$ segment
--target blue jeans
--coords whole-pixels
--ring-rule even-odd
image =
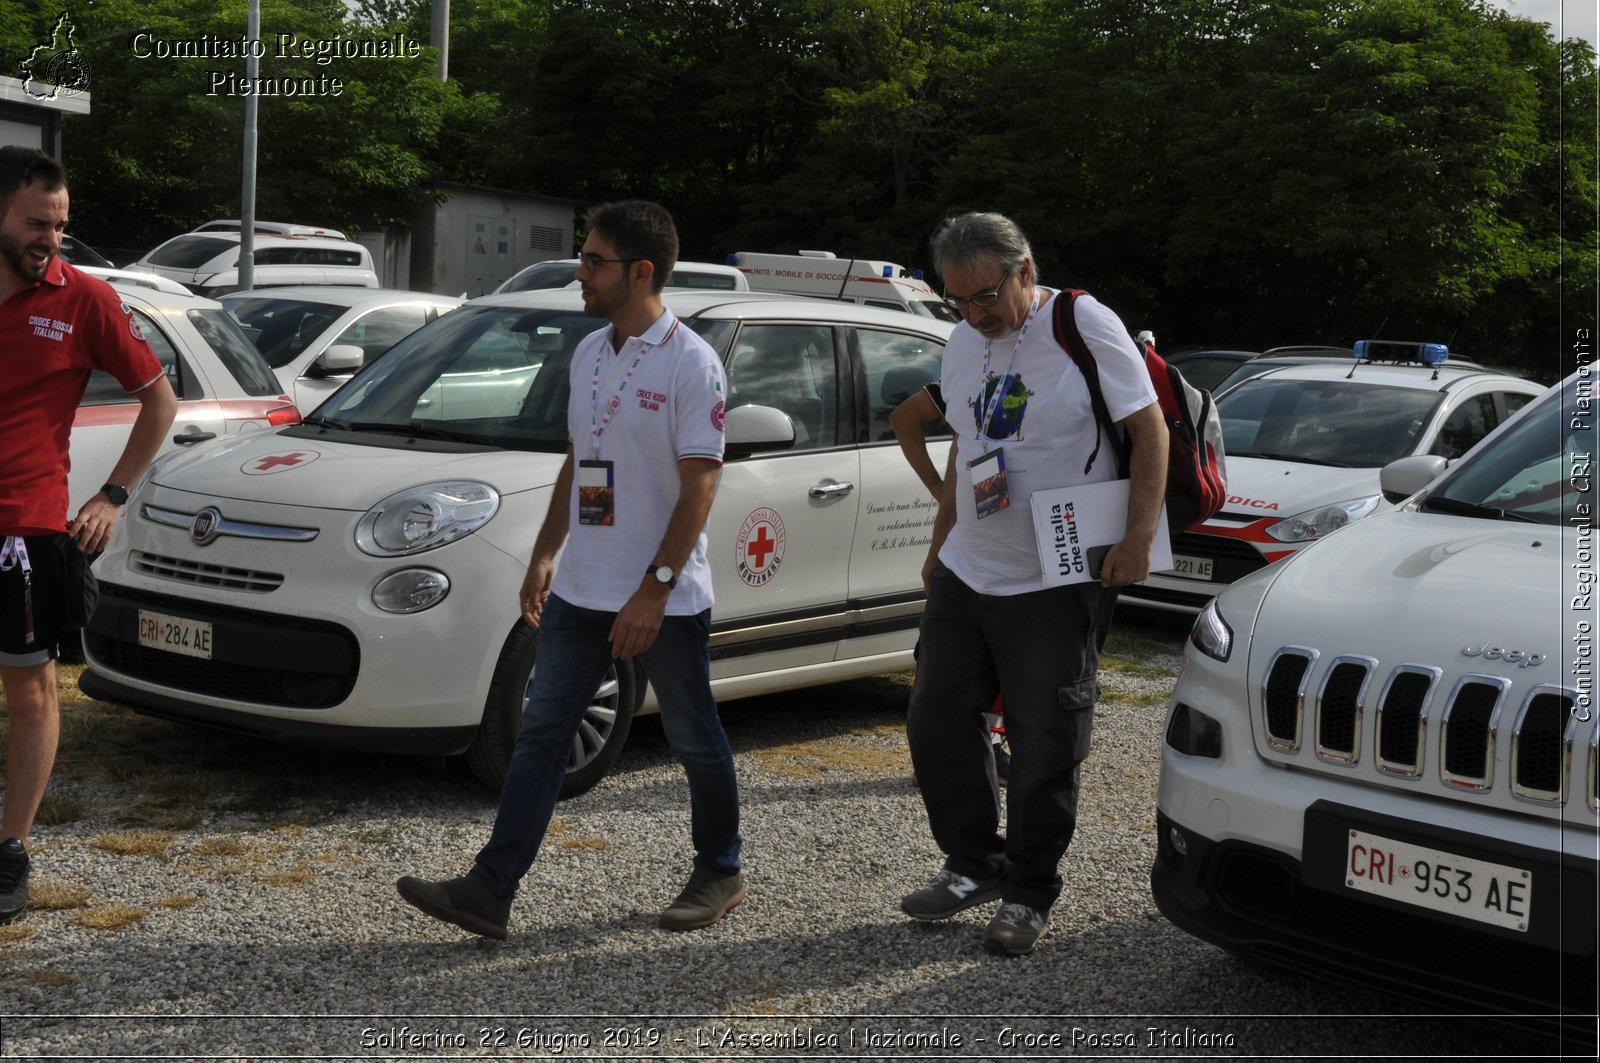
[[[483,877],[496,895],[510,896],[534,862],[555,807],[577,729],[612,660],[609,635],[616,613],[579,608],[553,595],[546,602],[538,632],[537,661],[519,735],[502,790],[499,809],[490,840],[479,853],[472,872]],[[708,651],[710,611],[690,616],[665,616],[653,646],[637,657],[658,699],[665,736],[686,772],[690,791],[692,838],[696,866],[731,874],[740,870],[739,797],[733,759],[711,691]]]

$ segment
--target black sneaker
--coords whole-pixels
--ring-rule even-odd
[[[971,907],[996,899],[1000,896],[1001,879],[975,880],[947,869],[941,869],[928,885],[902,898],[901,909],[903,913],[916,919],[935,920],[947,918]]]
[[[491,893],[486,882],[480,876],[470,874],[452,879],[433,882],[406,875],[397,881],[397,889],[403,899],[431,917],[454,924],[473,933],[498,940],[505,940],[512,898],[500,898]]]
[[[0,843],[0,924],[12,922],[23,914],[27,904],[30,861],[23,843],[18,838],[9,838]]]
[[[714,924],[746,898],[746,889],[740,872],[728,874],[705,868],[696,867],[688,883],[660,918],[659,924],[662,928],[677,931],[686,931],[700,929]]]
[[[989,951],[1004,955],[1017,956],[1029,953],[1043,936],[1048,926],[1048,913],[1020,903],[1009,902],[1004,904],[988,924],[983,944]]]

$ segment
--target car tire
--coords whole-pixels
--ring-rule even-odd
[[[520,620],[505,644],[496,667],[478,733],[465,755],[474,776],[497,792],[503,784],[516,743],[529,686],[534,676],[537,641],[535,630]],[[609,772],[622,752],[639,703],[637,674],[631,662],[614,660],[581,721],[559,796],[563,800],[589,791]]]

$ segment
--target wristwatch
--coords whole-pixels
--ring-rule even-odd
[[[128,492],[125,487],[111,483],[107,483],[101,486],[101,491],[113,505],[120,507],[126,504],[129,498]]]
[[[647,569],[646,575],[653,577],[658,582],[670,588],[676,588],[677,579],[669,565],[656,565],[652,564]]]

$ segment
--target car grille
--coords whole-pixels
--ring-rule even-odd
[[[1171,549],[1174,554],[1212,559],[1213,567],[1211,581],[1218,584],[1231,583],[1254,571],[1266,567],[1267,562],[1261,553],[1250,543],[1241,540],[1223,536],[1191,532],[1172,535]]]
[[[339,624],[296,616],[210,604],[102,582],[100,603],[84,634],[89,655],[112,673],[142,680],[170,690],[264,705],[305,709],[330,708],[343,702],[353,689],[359,673],[360,647],[353,633]],[[215,657],[208,660],[142,646],[137,638],[139,610],[173,613],[214,624],[217,634]]]
[[[267,593],[278,589],[285,579],[282,574],[206,563],[138,551],[133,551],[130,560],[131,566],[137,571],[153,577],[188,583],[254,593]]]
[[[1320,762],[1356,766],[1368,755],[1362,744],[1370,714],[1371,760],[1381,774],[1402,779],[1421,779],[1431,772],[1451,791],[1470,793],[1508,792],[1520,800],[1559,807],[1567,802],[1576,740],[1584,722],[1574,711],[1578,699],[1575,690],[1548,684],[1535,687],[1515,701],[1510,680],[1498,676],[1470,674],[1444,690],[1442,669],[1407,662],[1382,673],[1377,660],[1358,656],[1338,656],[1319,669],[1318,650],[1288,645],[1272,654],[1260,692],[1261,722],[1269,747],[1280,753],[1298,755],[1309,741]],[[1600,811],[1596,787],[1599,731],[1591,727],[1584,795],[1591,810]],[[1497,749],[1509,742],[1509,779],[1496,779]],[[1427,765],[1430,753],[1438,758],[1435,767]]]

